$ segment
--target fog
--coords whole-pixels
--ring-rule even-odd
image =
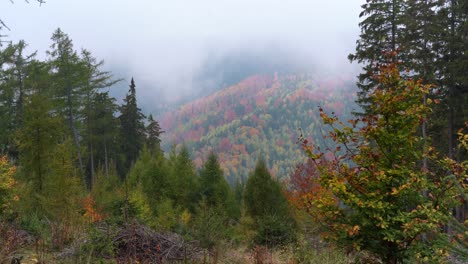
[[[145,105],[163,99],[170,101],[189,95],[198,94],[203,85],[225,83],[225,80],[201,80],[205,78],[222,78],[222,62],[229,58],[241,58],[244,67],[251,62],[270,64],[271,68],[283,66],[324,73],[349,72],[357,69],[346,58],[354,49],[359,32],[358,26],[360,7],[363,1],[337,0],[333,1],[321,0],[199,0],[195,1],[169,0],[111,0],[49,0],[41,5],[31,0],[29,4],[21,0],[10,1],[2,0],[0,4],[0,17],[11,30],[2,30],[1,34],[9,36],[4,39],[16,41],[23,38],[32,50],[38,50],[39,58],[45,58],[45,52],[50,45],[52,32],[59,27],[71,37],[76,49],[87,48],[96,57],[105,61],[105,68],[125,80],[117,94],[126,93],[128,80],[133,76],[136,82],[139,99]]]

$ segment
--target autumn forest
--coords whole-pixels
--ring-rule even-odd
[[[156,112],[141,106],[139,78],[120,76],[106,69],[106,64],[89,50],[75,46],[71,36],[59,28],[52,32],[45,55],[32,50],[26,40],[12,41],[4,33],[12,30],[0,15],[0,263],[356,263],[466,263],[468,259],[467,231],[468,133],[468,3],[461,0],[365,0],[360,8],[360,34],[352,53],[346,59],[360,67],[358,74],[310,72],[294,68],[255,65],[226,84],[217,83],[204,93],[162,106]],[[126,94],[121,98],[114,90],[124,86]]]

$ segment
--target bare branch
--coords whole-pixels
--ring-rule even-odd
[[[0,19],[0,29],[3,27],[9,30],[10,32],[10,28]]]
[[[5,28],[10,31],[12,30],[0,19],[0,31],[3,28]],[[36,0],[39,4],[41,6],[44,2],[45,4],[45,0]],[[11,3],[14,4],[14,0],[10,0]],[[29,0],[25,0],[25,2],[29,4]]]

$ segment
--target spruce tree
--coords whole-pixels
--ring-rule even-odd
[[[443,30],[440,36],[442,40],[442,55],[439,61],[438,67],[439,77],[439,85],[442,96],[442,106],[436,113],[446,117],[445,121],[446,125],[441,127],[446,129],[448,136],[443,135],[442,139],[447,138],[447,143],[445,148],[450,158],[460,161],[466,160],[468,156],[468,152],[457,143],[457,132],[463,129],[468,119],[468,79],[467,75],[468,65],[468,4],[466,0],[446,0],[440,9],[438,19],[442,21]],[[458,220],[463,223],[466,219],[466,214],[468,206],[466,199],[463,204],[455,209],[455,214]]]
[[[246,213],[254,219],[256,227],[258,231],[255,239],[257,243],[272,246],[282,245],[293,240],[294,236],[294,221],[290,214],[287,200],[281,189],[280,183],[272,179],[264,160],[260,159],[257,163],[254,171],[250,174],[245,187],[244,201]]]
[[[394,52],[399,51],[399,58],[405,58],[405,51],[401,51],[402,45],[402,33],[401,28],[403,24],[402,18],[404,9],[402,0],[369,0],[361,6],[363,9],[359,16],[364,19],[359,24],[361,30],[360,39],[356,41],[356,52],[348,56],[349,61],[355,61],[363,65],[363,71],[358,77],[358,85],[359,89],[357,102],[364,108],[364,111],[369,111],[368,104],[369,104],[368,93],[371,88],[376,84],[372,77],[378,70],[378,65],[387,62],[384,51],[389,52]],[[401,65],[402,69],[405,66]],[[398,59],[396,56],[394,60]]]
[[[468,87],[468,78],[466,72],[468,68],[468,50],[467,46],[468,40],[468,3],[463,0],[447,0],[439,7],[437,21],[442,24],[443,29],[439,36],[442,41],[441,54],[437,64],[439,77],[439,84],[443,98],[442,102],[445,107],[444,113],[448,113],[446,122],[447,122],[448,137],[447,150],[449,157],[461,160],[467,155],[463,156],[456,144],[457,131],[464,126],[464,123],[467,119]]]
[[[412,78],[419,79],[425,84],[435,84],[436,78],[436,65],[435,63],[438,58],[441,44],[439,35],[442,28],[441,23],[433,20],[436,16],[438,6],[441,2],[438,0],[409,0],[405,2],[405,11],[402,17],[402,24],[403,28],[399,30],[402,38],[401,50],[406,53],[405,64],[407,69],[411,70]]]
[[[132,77],[129,91],[124,100],[124,104],[120,108],[120,114],[119,118],[121,130],[120,134],[121,152],[123,157],[122,164],[119,165],[121,175],[124,176],[131,166],[136,161],[145,141],[145,127],[143,122],[145,117],[137,105],[136,92],[134,80]]]
[[[148,148],[152,151],[156,149],[156,150],[160,150],[161,136],[164,132],[161,128],[158,121],[154,120],[154,119],[151,113],[148,118],[148,124],[146,127],[146,144]]]

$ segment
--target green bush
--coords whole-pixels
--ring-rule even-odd
[[[114,226],[110,225],[103,226],[93,226],[88,230],[87,235],[88,237],[87,242],[81,245],[78,257],[80,260],[84,258],[87,260],[92,260],[94,264],[98,261],[106,259],[111,259],[114,255],[114,245],[112,239],[115,232]]]
[[[254,238],[254,242],[257,244],[264,245],[270,248],[274,247],[278,247],[284,246],[294,241],[296,237],[295,227],[293,223],[289,219],[282,216],[276,215],[264,215],[263,217],[259,218],[257,223],[258,227],[258,230]]]

